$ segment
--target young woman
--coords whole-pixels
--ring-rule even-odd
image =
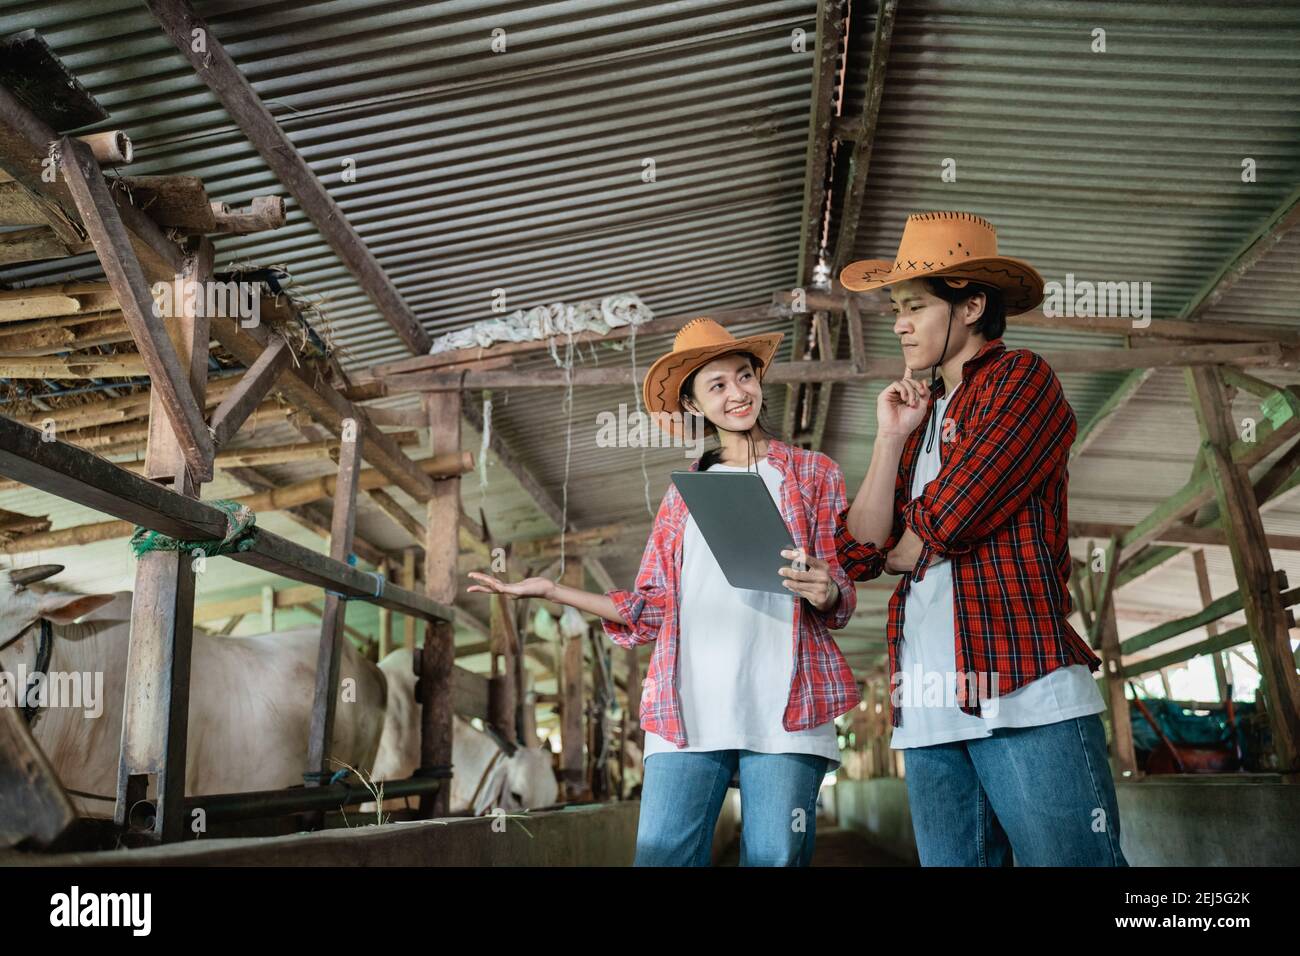
[[[771,555],[791,596],[731,588],[672,483],[663,497],[633,589],[594,594],[536,577],[512,585],[475,571],[469,590],[548,599],[599,616],[609,637],[623,648],[655,642],[641,697],[640,722],[647,738],[635,865],[709,865],[716,820],[729,784],[738,781],[743,811],[741,865],[808,865],[813,850],[817,796],[823,776],[840,765],[834,718],[852,709],[861,699],[853,675],[827,629],[843,628],[856,608],[855,592],[835,558],[836,520],[847,504],[843,473],[827,456],[780,442],[761,424],[761,379],[783,337],[779,332],[736,339],[715,321],[702,317],[687,324],[676,336],[673,350],[654,363],[643,382],[644,403],[651,415],[697,415],[721,445],[692,463],[691,470],[757,471],[777,504],[797,548]],[[807,571],[782,565],[806,557]]]

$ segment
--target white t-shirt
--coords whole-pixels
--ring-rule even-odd
[[[808,730],[789,732],[781,724],[789,698],[794,666],[793,623],[795,597],[731,587],[693,519],[688,517],[684,529],[679,611],[678,688],[687,747],[679,748],[650,730],[645,731],[645,758],[655,753],[743,749],[763,753],[807,753],[831,758],[830,773],[841,764],[834,720]],[[782,473],[765,458],[758,463],[758,470],[779,508]],[[745,471],[743,467],[715,464],[710,471]]]
[[[1061,667],[1009,693],[984,701],[985,694],[996,694],[996,689],[979,687],[980,677],[965,678],[969,689],[980,689],[982,718],[961,712],[956,703],[955,613],[951,562],[945,559],[931,562],[921,582],[912,582],[904,607],[904,630],[899,660],[900,680],[890,688],[901,708],[901,726],[893,728],[891,749],[902,749],[991,736],[994,728],[1036,726],[1096,713],[1106,708],[1088,666],[1080,664]],[[934,440],[931,451],[920,450],[909,492],[914,499],[939,475],[944,413],[953,393],[936,399]]]

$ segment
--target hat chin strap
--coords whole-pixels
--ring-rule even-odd
[[[944,344],[939,358],[933,366],[930,385],[932,389],[937,386],[940,378],[939,369],[946,357],[946,353],[950,338],[951,328],[955,310],[953,304],[950,303],[949,314]],[[937,406],[932,406],[927,427],[925,451],[929,454],[933,449]]]

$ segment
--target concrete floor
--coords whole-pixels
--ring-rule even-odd
[[[816,840],[811,867],[898,867],[913,865],[879,849],[860,833],[836,826],[831,820],[819,819],[816,834]],[[740,845],[738,834],[721,853],[717,866],[738,866]]]

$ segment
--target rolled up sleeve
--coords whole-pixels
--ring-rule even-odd
[[[664,623],[668,601],[668,584],[667,569],[672,559],[672,542],[670,536],[670,528],[677,488],[670,484],[661,504],[643,554],[634,589],[615,589],[605,592],[615,605],[623,622],[613,622],[602,619],[603,630],[615,644],[624,647],[632,647],[651,642],[657,638]]]
[[[839,592],[839,600],[826,612],[815,610],[829,629],[843,629],[856,611],[856,588],[841,563],[838,553],[840,519],[847,509],[847,498],[844,479],[840,467],[832,465],[826,472],[821,483],[815,510],[815,525],[813,533],[814,555],[828,562],[830,575]]]

